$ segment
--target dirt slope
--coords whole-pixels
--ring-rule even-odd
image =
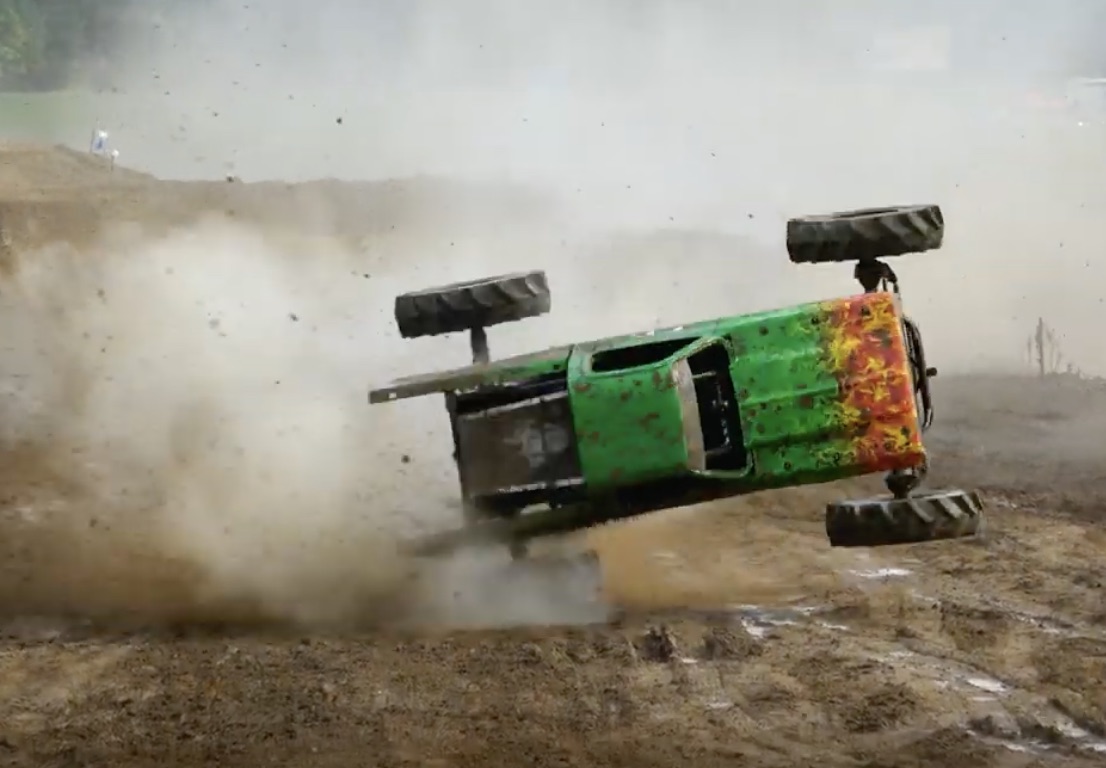
[[[1042,382],[976,377],[942,381],[934,482],[985,486],[990,513],[987,535],[976,541],[876,551],[834,551],[825,544],[818,515],[822,504],[839,495],[879,491],[878,481],[780,492],[699,509],[675,511],[589,533],[606,569],[606,596],[622,613],[613,625],[464,632],[293,632],[248,628],[257,606],[204,603],[196,589],[201,575],[145,549],[137,527],[128,536],[93,523],[44,540],[36,526],[80,498],[81,488],[33,449],[10,447],[0,468],[3,490],[0,508],[0,764],[18,766],[284,765],[289,766],[747,765],[752,766],[1086,766],[1106,763],[1106,526],[1100,514],[1102,447],[1093,424],[1106,410],[1106,390],[1079,380]],[[358,200],[407,211],[386,188],[329,184],[314,189],[230,184],[166,184],[131,174],[106,188],[85,157],[7,149],[0,164],[0,225],[11,259],[29,258],[29,247],[62,238],[81,246],[119,218],[165,227],[229,205],[263,223],[282,222],[306,200],[330,217],[327,228],[353,238],[382,221],[352,214]],[[235,626],[219,631],[196,623],[206,609]],[[81,619],[89,615],[115,620],[97,631]],[[100,185],[90,198],[65,189],[92,183]],[[124,618],[158,629],[121,630]]]

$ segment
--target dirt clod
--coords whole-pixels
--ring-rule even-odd
[[[731,661],[744,659],[762,654],[762,645],[745,631],[728,627],[711,627],[704,635],[701,655],[705,660],[722,661]]]
[[[679,647],[676,637],[666,626],[650,627],[642,637],[640,643],[640,657],[645,661],[667,663],[679,657]]]

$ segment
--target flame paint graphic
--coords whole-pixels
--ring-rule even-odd
[[[823,303],[820,307],[822,318],[821,326],[827,366],[839,383],[840,399],[836,406],[838,422],[851,437],[851,450],[857,462],[869,473],[914,467],[924,463],[925,457],[905,340],[895,296],[889,293],[872,293]]]

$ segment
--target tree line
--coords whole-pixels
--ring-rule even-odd
[[[123,25],[137,6],[130,0],[0,0],[0,90],[47,90],[67,86],[85,70],[105,69],[111,56],[113,47],[120,39]]]

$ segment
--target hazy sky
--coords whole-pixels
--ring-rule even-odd
[[[934,201],[946,206],[950,237],[942,254],[905,260],[900,272],[913,278],[914,306],[953,336],[960,331],[948,302],[996,318],[993,345],[1011,351],[1039,312],[1051,315],[1062,331],[1076,336],[1106,277],[1098,265],[1097,222],[1105,211],[1099,166],[1106,144],[1095,131],[1074,132],[1070,120],[1025,109],[1026,94],[1065,74],[1094,73],[1106,3],[1012,0],[905,2],[722,2],[715,0],[569,0],[557,3],[514,0],[342,0],[242,2],[206,1],[176,7],[155,33],[145,30],[120,50],[122,96],[104,97],[98,108],[126,162],[169,176],[303,179],[328,176],[366,179],[431,174],[521,182],[558,193],[574,208],[577,222],[600,229],[677,227],[737,233],[779,249],[789,215],[870,205]],[[1083,360],[1103,357],[1094,335],[1070,341]],[[746,263],[759,280],[774,272],[765,265]]]

